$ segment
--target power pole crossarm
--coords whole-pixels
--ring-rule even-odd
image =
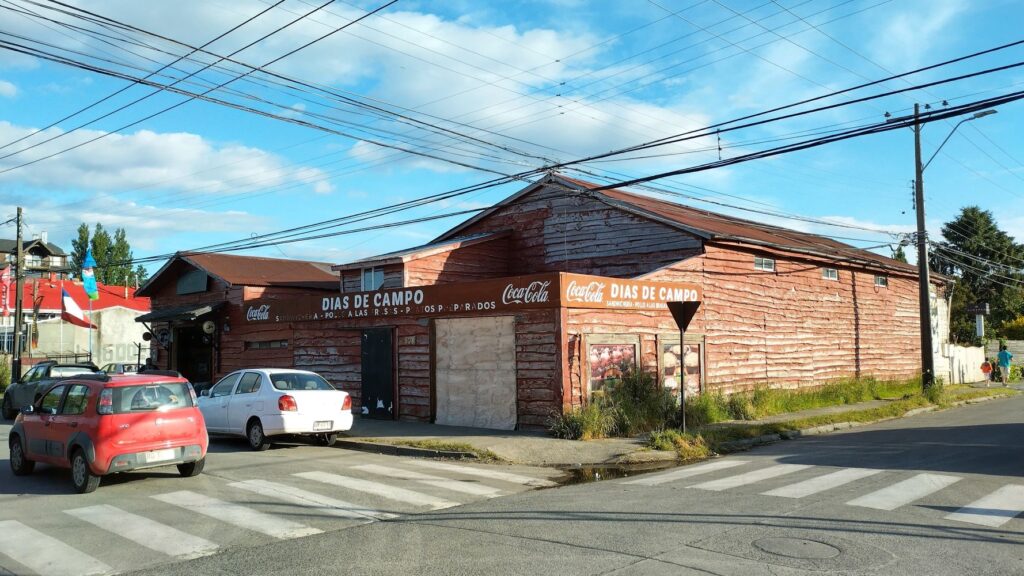
[[[915,103],[914,112],[915,166],[915,192],[917,227],[917,237],[919,280],[920,336],[922,376],[922,387],[926,390],[935,383],[935,375],[931,320],[930,283],[927,234],[925,224],[925,211],[923,177],[924,166],[922,162],[921,141],[921,128],[919,105]]]

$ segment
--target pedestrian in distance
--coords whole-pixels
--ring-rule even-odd
[[[1013,356],[1007,349],[1007,345],[1001,345],[997,356],[1002,383],[1005,385],[1008,383],[1011,363]]]

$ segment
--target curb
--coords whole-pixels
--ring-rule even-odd
[[[752,438],[725,442],[719,445],[719,450],[724,453],[746,450],[756,446],[771,444],[784,440],[790,440],[805,436],[820,435],[847,429],[914,416],[939,410],[940,406],[928,406],[910,410],[899,416],[864,422],[839,422],[810,428],[760,436]],[[949,403],[948,408],[980,403],[998,399],[1010,397],[1010,394],[999,394]]]
[[[340,439],[335,442],[335,447],[380,454],[440,459],[465,459],[480,460],[479,456],[470,452],[435,450],[396,445]]]

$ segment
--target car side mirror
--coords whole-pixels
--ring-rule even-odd
[[[30,415],[35,413],[35,411],[34,406],[30,405],[29,405],[22,407],[22,408],[20,412],[25,415]]]
[[[210,395],[210,391],[209,389],[205,389],[200,392],[200,396],[203,397],[209,397]]]

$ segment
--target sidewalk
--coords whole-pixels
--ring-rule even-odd
[[[447,426],[416,422],[375,420],[357,417],[352,430],[337,441],[340,447],[367,451],[429,457],[473,458],[489,454],[509,463],[540,466],[566,466],[608,464],[635,464],[675,460],[675,452],[656,451],[645,449],[646,438],[615,438],[586,441],[557,439],[543,432],[505,431]],[[860,403],[825,407],[775,415],[756,420],[718,422],[712,426],[769,424],[872,409],[885,406],[894,400],[874,400]],[[973,391],[966,387],[952,390],[952,401]],[[986,388],[983,383],[972,388]]]

